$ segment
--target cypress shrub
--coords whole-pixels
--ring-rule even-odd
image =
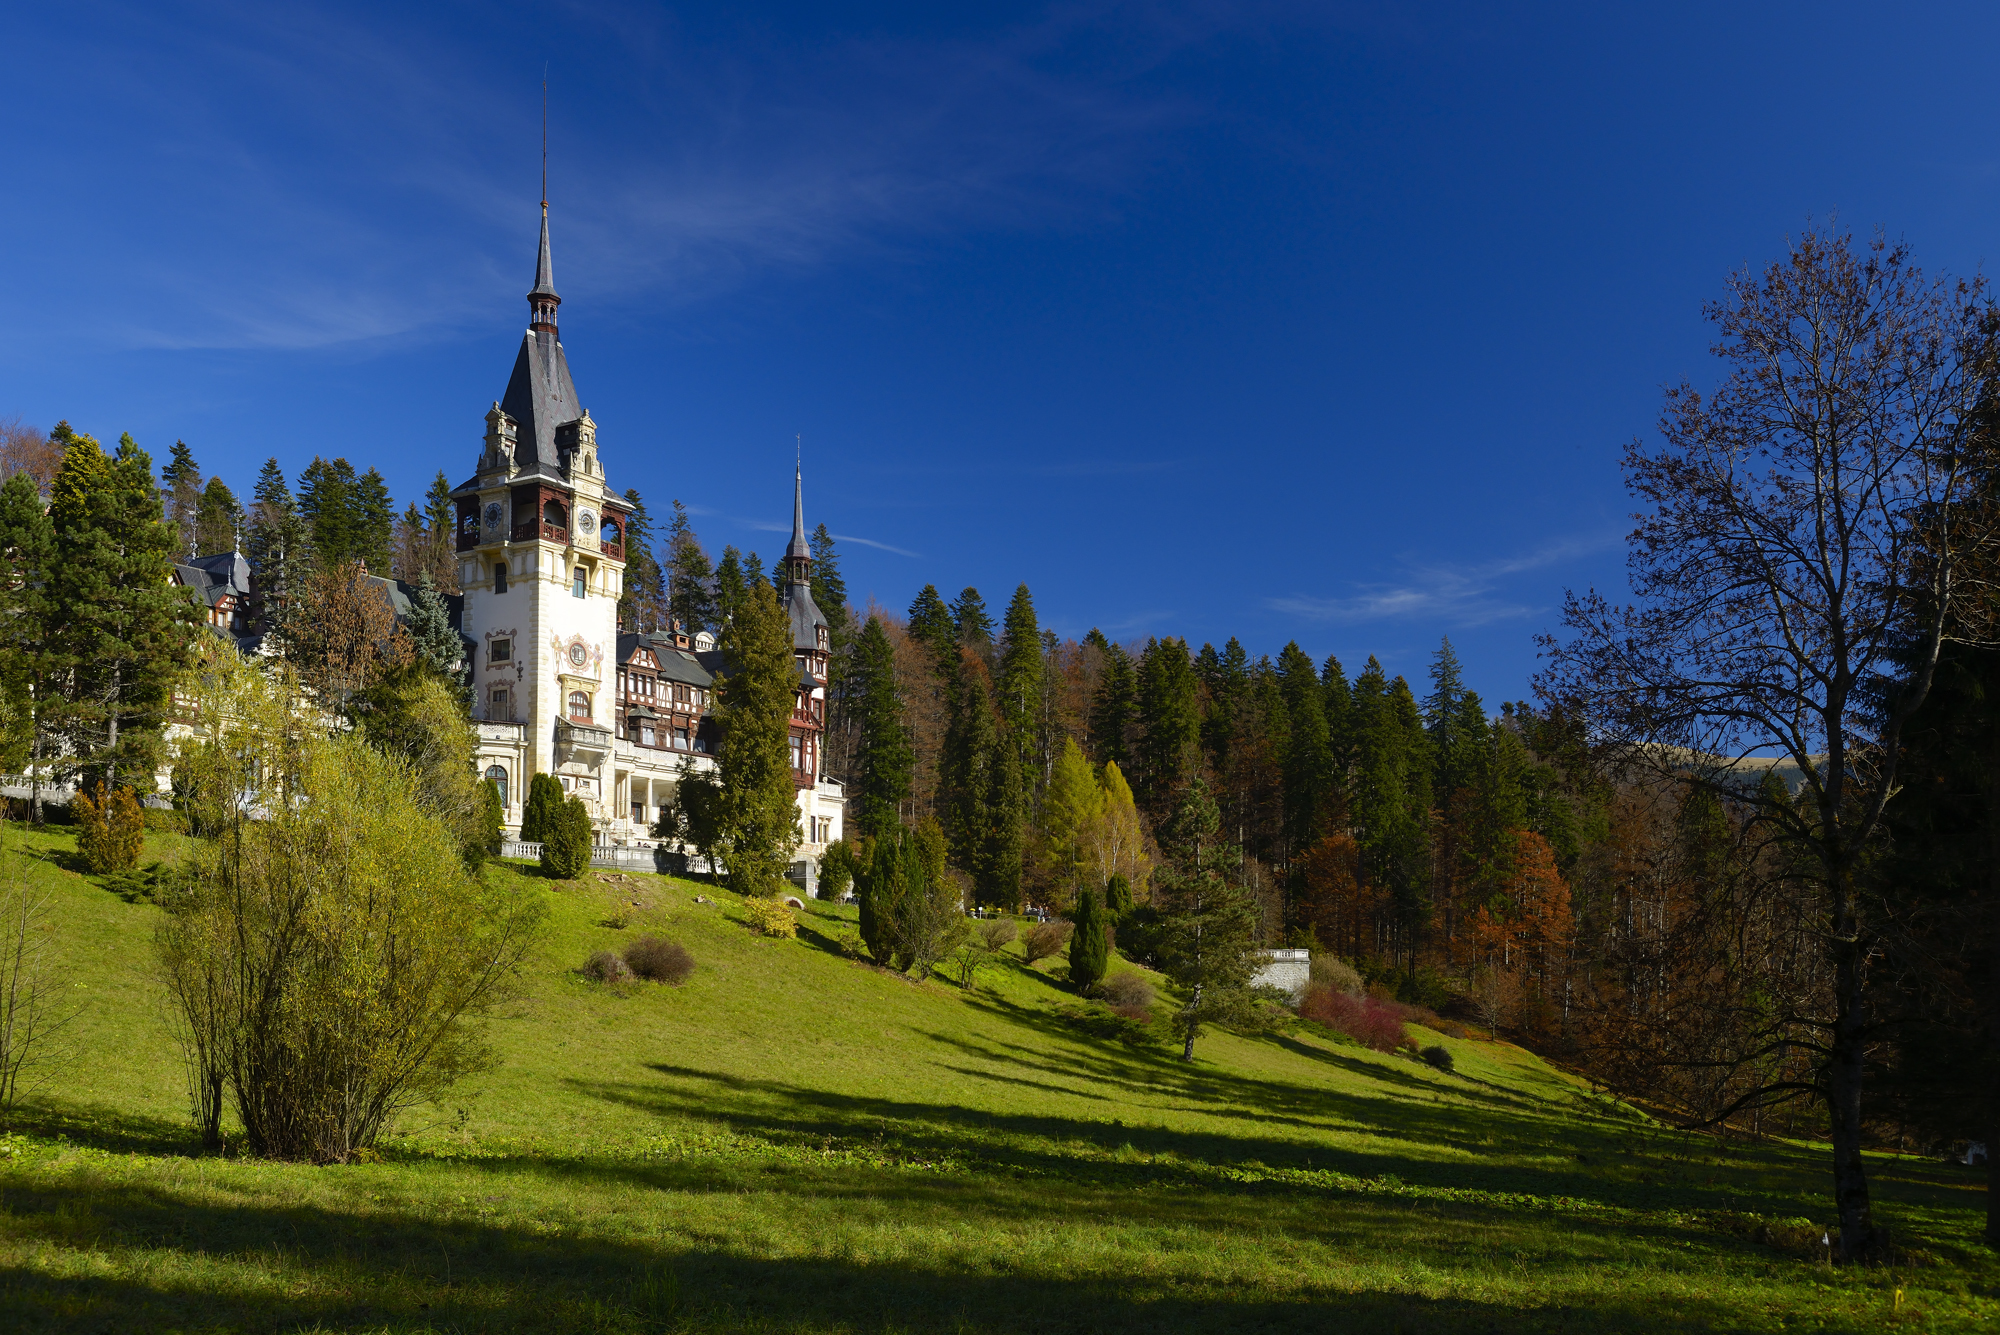
[[[1133,899],[1130,881],[1123,873],[1115,873],[1107,880],[1105,888],[1105,907],[1112,922],[1119,922],[1133,908]]]
[[[588,866],[591,854],[592,832],[589,814],[580,798],[571,796],[559,809],[542,841],[541,869],[545,875],[559,879],[571,879],[581,875]]]
[[[544,842],[548,838],[557,816],[563,808],[565,795],[558,779],[552,774],[538,773],[532,777],[525,805],[520,837],[523,842]]]
[[[130,787],[120,787],[108,792],[104,784],[98,783],[95,801],[86,790],[79,789],[72,801],[74,818],[78,828],[78,849],[89,869],[97,873],[128,872],[136,865],[142,850],[144,834],[144,814]]]
[[[1107,970],[1108,952],[1105,929],[1108,925],[1096,891],[1084,890],[1079,898],[1070,945],[1070,981],[1080,990],[1090,987],[1103,978]]]

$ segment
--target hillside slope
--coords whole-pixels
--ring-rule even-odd
[[[1194,1064],[1076,1023],[1059,961],[990,967],[972,989],[906,980],[843,955],[852,911],[813,904],[796,942],[755,937],[728,892],[652,876],[554,885],[512,866],[490,874],[550,904],[550,933],[521,1003],[494,1026],[499,1066],[394,1138],[380,1163],[323,1169],[188,1155],[181,1069],[150,968],[151,904],[127,901],[62,864],[71,841],[60,831],[11,837],[0,871],[48,887],[58,906],[56,940],[80,1003],[79,1055],[21,1119],[0,1160],[0,1310],[23,1314],[21,1329],[762,1330],[1704,1329],[1877,1328],[1886,1319],[1973,1330],[2000,1320],[1991,1261],[1973,1242],[1982,1199],[1970,1174],[1908,1160],[1881,1164],[1884,1212],[1920,1264],[1891,1276],[1815,1266],[1825,1170],[1811,1147],[1738,1146],[1676,1135],[1629,1116],[1517,1047],[1447,1039],[1455,1074],[1306,1032],[1204,1037]],[[603,988],[575,972],[586,956],[649,930],[683,942],[699,963],[685,987]],[[173,857],[176,840],[156,836],[147,856]]]

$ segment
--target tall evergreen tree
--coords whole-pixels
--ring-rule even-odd
[[[857,798],[857,826],[863,835],[879,839],[899,827],[904,806],[910,798],[913,773],[913,752],[895,676],[894,649],[879,619],[871,616],[859,635],[853,662],[853,688],[860,728]]]
[[[166,519],[176,529],[173,556],[178,561],[207,552],[200,544],[199,516],[204,476],[185,441],[176,440],[169,461],[161,471],[162,488],[167,492]]]
[[[1277,671],[1288,723],[1288,741],[1282,764],[1284,791],[1284,836],[1288,856],[1298,856],[1317,840],[1331,812],[1332,757],[1325,706],[1325,693],[1311,658],[1294,642],[1288,643],[1278,658]]]
[[[54,605],[64,610],[56,632],[65,662],[64,727],[72,761],[113,786],[147,777],[160,761],[172,679],[191,658],[194,628],[203,617],[186,590],[169,584],[176,531],[165,523],[150,459],[127,434],[111,459],[89,436],[70,436],[53,486],[50,519],[59,560],[50,569],[48,588]]]
[[[313,557],[304,522],[277,461],[272,457],[262,468],[255,490],[245,553],[252,573],[250,623],[259,634],[277,630],[289,598],[304,585]]]
[[[1131,659],[1123,648],[1104,640],[1097,631],[1092,630],[1102,644],[1103,665],[1100,680],[1091,705],[1089,727],[1092,751],[1098,763],[1117,763],[1122,770],[1132,765],[1133,757],[1129,739],[1138,715],[1137,678]]]
[[[983,873],[993,816],[989,806],[993,784],[991,771],[996,745],[992,703],[983,665],[968,648],[962,655],[958,680],[950,696],[950,718],[943,744],[938,802],[951,862],[979,879]]]
[[[636,489],[629,489],[623,494],[631,513],[627,518],[624,544],[626,563],[623,587],[617,609],[618,623],[623,628],[643,632],[650,632],[664,627],[667,617],[668,598],[665,575],[653,552],[653,524],[641,495]]]
[[[836,657],[840,656],[852,631],[848,614],[848,594],[839,566],[839,557],[834,538],[822,522],[815,529],[810,538],[812,559],[811,576],[811,592],[814,602],[826,618],[829,626],[829,639]]]
[[[1207,1024],[1233,1020],[1245,1014],[1252,1004],[1250,981],[1256,969],[1252,948],[1257,913],[1246,895],[1226,881],[1223,872],[1234,852],[1219,837],[1219,812],[1203,781],[1198,776],[1180,789],[1176,806],[1161,826],[1161,843],[1170,865],[1155,874],[1155,899],[1162,911],[1163,939],[1159,953],[1162,969],[1180,990],[1182,1003],[1174,1024],[1183,1041],[1182,1060],[1192,1062],[1195,1042]]]
[[[726,545],[721,559],[716,566],[713,583],[714,593],[714,614],[724,633],[728,624],[736,614],[746,596],[750,581],[746,576],[744,558],[733,545]],[[754,572],[757,568],[753,559],[748,568]]]
[[[683,502],[676,498],[673,502],[673,513],[663,545],[666,594],[671,616],[681,624],[689,636],[704,630],[715,631],[720,625],[715,598],[714,571],[707,555],[693,529]]]
[[[954,681],[958,673],[959,647],[958,630],[949,607],[945,604],[934,585],[927,584],[914,599],[908,613],[907,622],[908,633],[929,652],[939,678],[947,682]]]
[[[1012,910],[1019,908],[1022,896],[1027,808],[1024,798],[1023,763],[1016,749],[1003,737],[997,738],[989,760],[986,800],[986,829],[976,889],[980,902]]]
[[[968,585],[951,605],[951,614],[959,643],[973,649],[984,657],[990,653],[993,643],[994,623],[978,590]]]
[[[0,711],[4,711],[0,761],[12,772],[25,760],[37,769],[52,753],[50,705],[54,702],[64,651],[54,632],[62,611],[52,599],[51,573],[56,554],[54,530],[34,475],[24,471],[11,475],[0,488]],[[33,785],[31,820],[41,821],[38,782]],[[57,433],[69,430],[64,422]]]
[[[197,510],[195,549],[199,555],[208,555],[240,551],[245,518],[243,510],[231,489],[218,477],[212,477],[202,492]]]
[[[355,508],[354,525],[357,546],[352,556],[365,562],[371,573],[383,574],[390,570],[394,521],[393,502],[385,481],[377,469],[372,467],[356,481],[352,495]]]
[[[356,492],[358,479],[352,466],[343,457],[328,461],[317,455],[302,473],[297,508],[319,559],[330,568],[360,557],[362,547]]]
[[[1463,685],[1460,663],[1448,639],[1443,640],[1430,668],[1432,690],[1423,703],[1424,720],[1436,766],[1435,788],[1441,799],[1471,785],[1488,740],[1482,708],[1476,728],[1468,726],[1470,720],[1465,706],[1468,698],[1476,699]]]
[[[1040,775],[1043,763],[1038,748],[1044,684],[1041,635],[1028,586],[1021,584],[1012,598],[1004,621],[1004,642],[999,664],[998,701],[1011,745],[1026,774]]]
[[[458,632],[452,628],[448,606],[432,581],[428,571],[419,572],[411,599],[411,608],[404,629],[410,638],[417,662],[462,692],[464,685],[464,648]]]
[[[722,791],[721,849],[733,889],[748,895],[775,894],[801,838],[790,754],[790,721],[796,699],[797,674],[787,618],[772,588],[760,575],[749,582],[723,631],[724,673],[716,691],[722,736],[717,759]]]
[[[1088,989],[1100,981],[1107,971],[1109,953],[1106,930],[1109,925],[1097,891],[1087,888],[1079,894],[1069,951],[1069,975],[1071,983],[1080,990]]]
[[[1185,641],[1171,638],[1150,640],[1138,666],[1138,699],[1144,802],[1157,813],[1169,812],[1178,802],[1179,790],[1198,774],[1200,713],[1198,682]]]

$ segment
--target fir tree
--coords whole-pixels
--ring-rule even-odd
[[[63,728],[72,760],[116,788],[119,775],[149,775],[159,762],[172,680],[192,657],[193,631],[203,617],[186,590],[168,583],[176,531],[165,523],[149,458],[127,434],[112,459],[89,436],[70,436],[53,486],[50,518],[58,559],[49,570],[48,589],[53,605],[63,610],[55,628],[66,679],[62,691]]]
[[[1250,981],[1257,968],[1252,950],[1256,913],[1247,896],[1225,881],[1222,870],[1233,852],[1219,840],[1219,813],[1204,782],[1198,777],[1182,787],[1177,804],[1161,827],[1161,843],[1171,865],[1156,874],[1155,898],[1162,911],[1162,939],[1159,953],[1162,969],[1180,990],[1182,1003],[1174,1018],[1175,1030],[1183,1039],[1182,1060],[1192,1062],[1195,1042],[1206,1025],[1238,1019],[1251,1009]]]
[[[1088,989],[1104,978],[1108,964],[1107,922],[1096,891],[1087,889],[1079,894],[1069,949],[1069,981],[1080,991]]]
[[[411,607],[403,629],[409,636],[418,662],[461,691],[464,685],[464,648],[458,632],[451,627],[449,608],[433,582],[428,571],[419,573],[410,601]]]
[[[715,574],[708,557],[692,527],[684,504],[676,498],[664,545],[665,588],[671,616],[681,624],[689,636],[704,630],[717,631],[720,624],[716,605]]]
[[[185,441],[176,440],[169,462],[161,471],[162,488],[167,492],[166,519],[176,530],[173,555],[177,561],[210,552],[200,545],[199,517],[204,477]]]
[[[811,592],[813,600],[827,619],[830,639],[836,658],[840,656],[850,630],[847,601],[847,590],[839,568],[839,560],[834,538],[822,522],[815,529],[809,541],[812,557],[811,578]]]
[[[1136,675],[1129,656],[1122,647],[1111,644],[1093,628],[1103,656],[1102,673],[1091,705],[1089,732],[1093,756],[1100,763],[1117,763],[1122,770],[1131,764],[1132,758],[1128,739],[1138,712]]]
[[[377,469],[372,467],[356,481],[352,495],[355,507],[354,524],[357,545],[350,557],[362,560],[374,574],[390,570],[394,521],[393,503],[385,481]]]
[[[245,515],[232,490],[218,476],[209,480],[201,495],[196,516],[196,553],[203,556],[239,551]]]
[[[1325,695],[1311,659],[1293,642],[1287,644],[1278,659],[1277,670],[1288,723],[1288,742],[1282,765],[1284,792],[1284,836],[1288,857],[1302,853],[1317,840],[1329,814],[1332,760],[1325,708]]]
[[[1026,813],[1023,795],[1022,763],[1016,751],[1002,739],[997,739],[989,761],[986,801],[986,833],[976,890],[981,903],[1016,910],[1021,903]]]
[[[306,529],[279,465],[273,457],[262,468],[254,493],[246,554],[252,573],[250,619],[252,627],[261,634],[277,630],[289,598],[304,584],[313,559]]]
[[[952,691],[950,719],[943,742],[938,802],[951,862],[979,879],[983,871],[993,817],[989,807],[993,785],[990,771],[997,743],[989,689],[983,665],[969,650],[963,654],[956,688]]]
[[[12,474],[0,487],[0,710],[5,712],[0,721],[0,764],[17,773],[24,760],[38,764],[50,755],[49,707],[54,701],[63,651],[54,631],[62,611],[51,598],[50,575],[56,552],[54,530],[35,478],[25,471]],[[31,795],[31,819],[40,822],[38,781]]]
[[[745,575],[745,564],[741,555],[733,545],[726,545],[722,557],[715,570],[714,581],[714,614],[721,629],[718,633],[726,635],[728,625],[735,617],[746,596],[749,583]],[[756,567],[753,559],[749,567],[753,572]],[[762,583],[762,575],[757,574],[757,581]]]
[[[860,834],[880,839],[899,827],[901,811],[910,796],[913,773],[913,753],[895,678],[894,649],[879,619],[871,616],[859,636],[854,656],[853,687],[860,731],[856,819]]]
[[[1353,698],[1343,667],[1336,657],[1329,655],[1321,666],[1321,685],[1328,728],[1329,753],[1336,800],[1344,814],[1348,777],[1354,754]]]
[[[520,836],[522,842],[542,842],[556,821],[565,797],[560,781],[553,774],[537,773],[532,777],[524,805]]]
[[[977,589],[968,585],[951,605],[951,614],[958,642],[985,656],[992,649],[994,624]]]
[[[664,574],[652,551],[652,520],[637,489],[628,489],[623,496],[630,509],[625,528],[626,565],[623,590],[616,610],[620,627],[645,633],[661,628],[666,621],[668,601]]]
[[[360,555],[361,540],[356,495],[357,477],[351,465],[343,457],[330,461],[316,456],[302,474],[297,509],[319,559],[329,567],[342,564]]]
[[[943,601],[934,585],[927,584],[914,599],[907,617],[908,634],[928,650],[939,678],[949,684],[958,674],[959,647],[958,631],[950,610]]]
[[[1004,642],[999,664],[998,701],[1007,732],[1020,763],[1037,774],[1041,769],[1038,744],[1044,687],[1041,635],[1028,586],[1020,584],[1009,604],[1004,623]]]
[[[750,582],[723,631],[724,673],[717,689],[717,717],[723,733],[716,764],[722,787],[721,848],[732,888],[746,895],[775,894],[800,840],[790,746],[790,720],[796,701],[797,678],[788,620],[771,586],[759,576]]]
[[[1180,789],[1198,773],[1200,717],[1198,683],[1185,641],[1171,638],[1150,640],[1137,668],[1142,789],[1148,806],[1160,813],[1176,806]]]

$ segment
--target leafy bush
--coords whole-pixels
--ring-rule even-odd
[[[844,841],[830,844],[819,860],[819,899],[837,902],[852,886],[859,868],[858,860],[852,845]]]
[[[746,915],[750,923],[762,936],[790,939],[796,936],[797,921],[790,906],[780,899],[753,897],[745,901]]]
[[[102,782],[96,786],[95,800],[87,791],[79,790],[71,802],[78,828],[78,850],[90,871],[98,873],[127,872],[136,865],[143,845],[144,831],[143,813],[131,788],[123,787],[108,792]]]
[[[1325,987],[1352,997],[1359,997],[1365,993],[1366,987],[1360,974],[1352,965],[1333,955],[1314,954],[1310,962],[1310,985]]]
[[[1072,927],[1070,923],[1056,918],[1032,926],[1022,938],[1023,952],[1026,962],[1031,965],[1041,960],[1058,954],[1068,942]]]
[[[631,943],[623,951],[623,962],[629,966],[632,973],[643,979],[679,986],[695,971],[695,960],[681,944],[647,933]]]
[[[634,976],[634,971],[622,958],[607,950],[594,952],[586,962],[582,971],[585,976],[595,982],[615,984],[631,980]]]
[[[997,952],[1017,938],[1018,926],[1013,918],[999,918],[995,919],[977,921],[976,930],[986,948],[990,951]]]
[[[581,875],[588,868],[592,843],[592,827],[588,811],[580,798],[572,795],[561,807],[551,822],[542,842],[541,869],[545,875],[558,879],[572,879]]]
[[[1401,1009],[1394,1003],[1372,996],[1359,998],[1325,987],[1311,986],[1297,1009],[1300,1016],[1343,1034],[1372,1049],[1387,1052],[1412,1044],[1405,1031]]]
[[[143,829],[153,831],[180,834],[189,834],[191,827],[187,813],[169,808],[155,808],[147,807],[142,810]]]
[[[1142,1018],[1149,1014],[1156,999],[1155,990],[1149,980],[1135,971],[1125,970],[1108,978],[1102,985],[1101,996],[1112,1009],[1129,1018]]]
[[[1448,1073],[1454,1071],[1454,1060],[1450,1052],[1441,1045],[1431,1045],[1422,1049],[1421,1056],[1424,1061],[1437,1069]]]

